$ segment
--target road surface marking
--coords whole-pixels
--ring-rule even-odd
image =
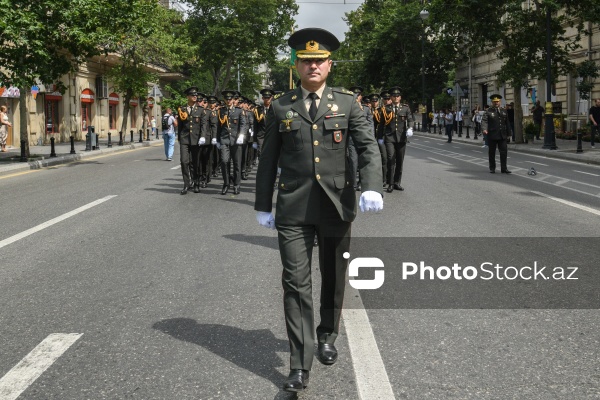
[[[178,165],[169,169],[174,170],[181,168],[181,165]]]
[[[367,314],[357,289],[348,286],[345,291],[344,309],[342,314],[352,361],[355,373],[359,399],[364,400],[395,400],[394,394],[369,321]]]
[[[585,206],[566,200],[558,198],[539,192],[535,191],[531,191],[531,192],[540,196],[545,197],[547,198],[578,209],[589,212],[596,215],[600,216],[600,210]]]
[[[0,399],[5,400],[12,400],[16,399],[49,367],[70,347],[84,334],[78,333],[73,333],[67,334],[55,333],[50,335],[37,346],[17,364],[3,377],[0,380]]]
[[[27,230],[15,235],[1,241],[0,242],[0,249],[8,245],[26,237],[40,231],[66,219],[82,212],[93,207],[109,200],[117,196],[115,195],[110,195],[95,201],[64,214]]]
[[[453,164],[449,163],[430,157],[428,157],[428,159],[442,164],[448,165],[452,165]]]
[[[594,176],[599,177],[600,175],[587,172],[582,171],[574,170],[574,172],[578,172],[578,173],[590,175]]]
[[[539,165],[545,166],[549,166],[550,165],[546,164],[530,161],[524,161],[521,163],[529,163]]]

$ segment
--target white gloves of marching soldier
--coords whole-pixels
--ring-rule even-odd
[[[382,139],[378,139],[377,141],[379,145],[383,145],[384,144],[384,140]]]
[[[413,130],[412,128],[408,128],[408,129],[406,133],[407,137],[409,137],[413,136]]]
[[[258,143],[253,143],[252,147],[255,149],[258,149]]]
[[[244,135],[240,135],[240,137],[239,135],[236,141],[236,144],[241,145],[239,144],[243,144],[244,139]]]
[[[217,140],[216,138],[212,138],[211,143],[212,145],[216,145],[217,144]]]
[[[359,202],[360,211],[364,212],[369,211],[373,211],[377,212],[383,210],[383,199],[381,194],[377,192],[373,191],[367,191],[362,193]]]
[[[219,149],[221,148],[221,144],[218,142],[216,143],[215,144],[218,150]]]
[[[264,212],[258,211],[256,216],[258,223],[262,226],[267,227],[265,228],[275,229],[275,221],[272,213],[270,212]]]
[[[200,145],[204,145],[206,141],[207,140],[203,137],[202,136],[199,140],[198,144]]]

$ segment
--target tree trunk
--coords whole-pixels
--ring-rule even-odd
[[[123,108],[123,118],[121,127],[121,131],[123,132],[124,137],[126,137],[127,133],[127,124],[129,112],[129,103],[132,97],[132,90],[128,89],[125,94]]]
[[[524,143],[523,132],[523,110],[521,105],[522,103],[522,94],[520,85],[515,85],[519,87],[514,87],[514,103],[515,101],[514,115],[515,143]]]
[[[30,152],[28,136],[28,113],[26,101],[27,99],[27,88],[23,86],[20,90],[19,104],[20,116],[20,145],[23,145],[24,141],[25,155],[28,159],[30,156]]]

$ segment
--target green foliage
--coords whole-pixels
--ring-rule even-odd
[[[599,69],[595,61],[590,60],[586,60],[577,66],[576,70],[577,72],[577,76],[581,79],[576,86],[582,100],[588,100],[593,89],[594,85],[594,81],[600,76]]]
[[[213,85],[210,94],[219,94],[223,89],[231,87],[231,81],[236,79],[238,62],[244,75],[242,86],[246,93],[260,88],[259,82],[250,76],[258,74],[249,68],[263,63],[274,64],[277,50],[282,48],[285,36],[290,32],[293,24],[293,16],[297,13],[298,7],[294,0],[189,0],[191,8],[186,24],[189,34],[189,42],[200,50],[189,61],[190,66],[207,70],[211,74]]]
[[[445,109],[449,109],[453,107],[454,105],[455,99],[449,95],[445,92],[438,94],[434,96],[434,106],[436,110]]]
[[[524,125],[524,127],[523,132],[528,139],[532,139],[535,136],[537,132],[537,129],[534,124],[535,123],[529,122]]]
[[[290,89],[289,85],[290,75],[290,60],[291,59],[287,58],[282,60],[278,60],[274,63],[270,64],[270,74],[269,78],[272,83],[272,89],[286,92]]]

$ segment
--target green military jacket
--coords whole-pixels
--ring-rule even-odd
[[[381,157],[372,129],[353,94],[345,89],[325,86],[315,119],[311,120],[302,97],[302,89],[298,88],[273,100],[266,118],[267,124],[256,181],[255,211],[271,212],[274,187],[278,165],[282,168],[279,180],[275,220],[277,224],[294,225],[306,223],[320,204],[320,187],[334,203],[342,220],[350,222],[356,217],[357,200],[354,188],[354,173],[349,170],[346,155],[348,137],[352,138],[358,153],[362,190],[381,192]]]
[[[197,145],[201,136],[203,121],[204,108],[196,105],[190,106],[186,106],[178,107],[178,138],[181,144]]]

